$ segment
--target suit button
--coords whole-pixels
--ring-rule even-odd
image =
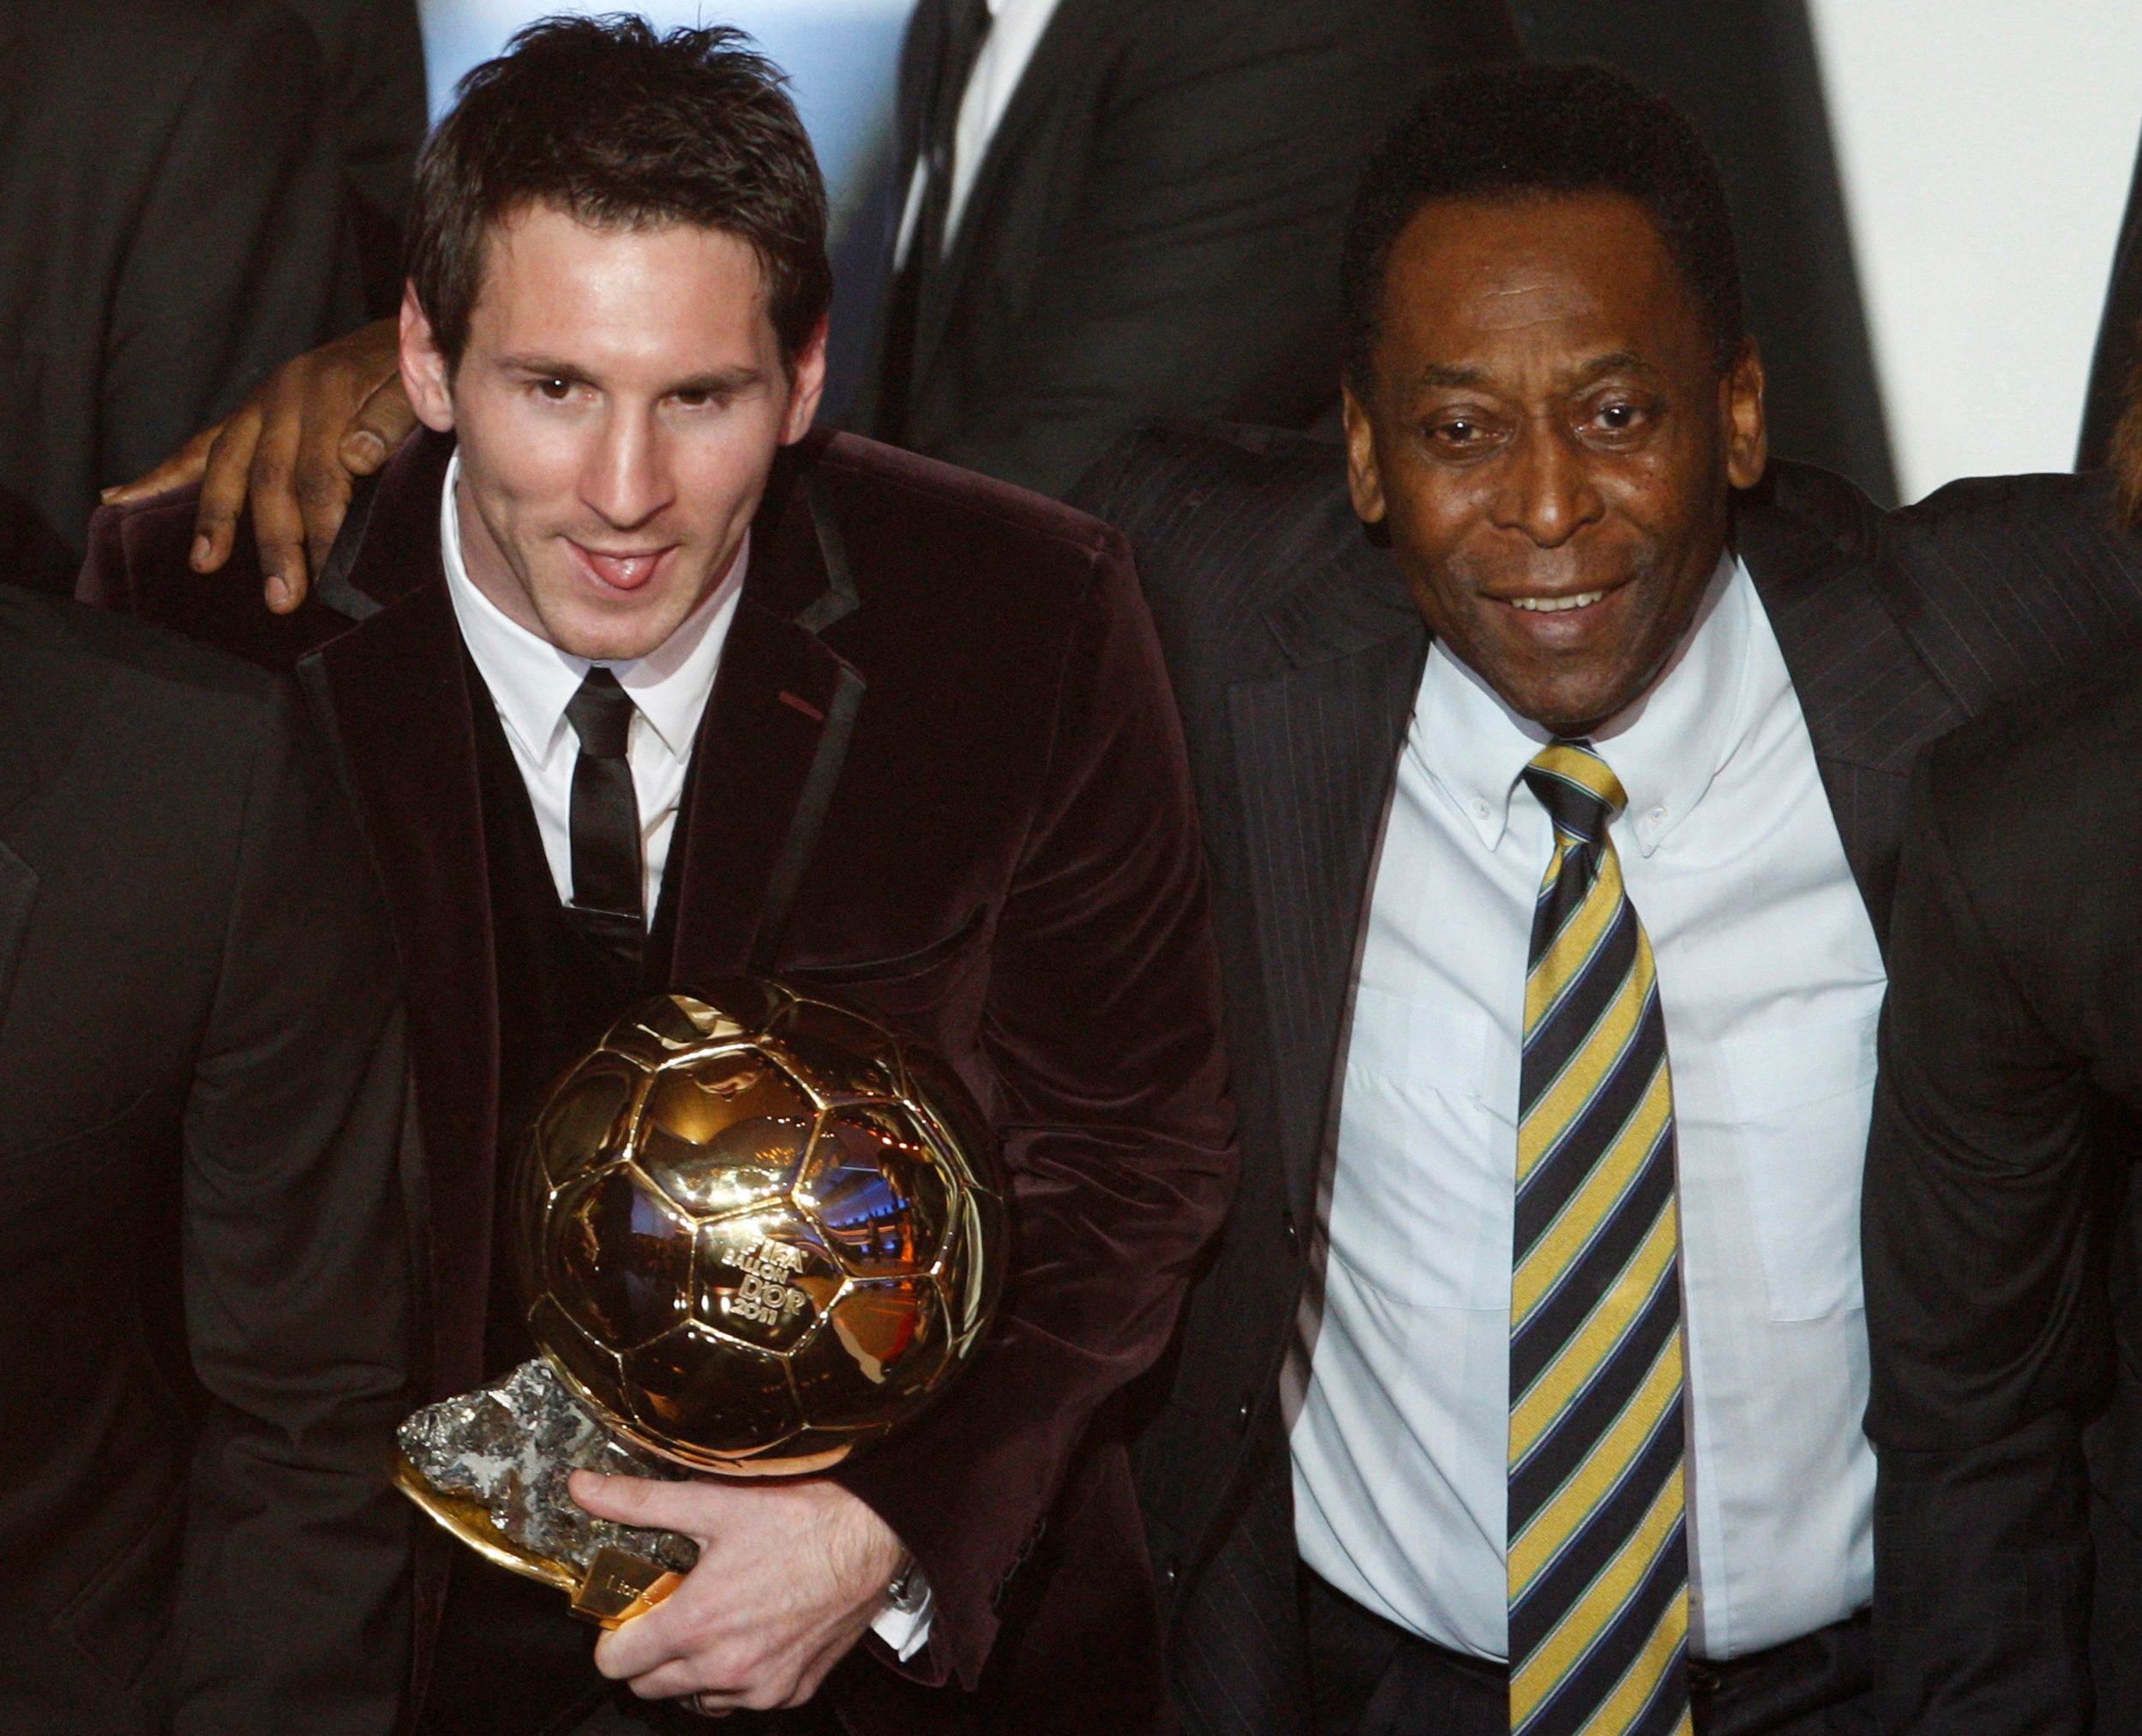
[[[1247,1431],[1255,1410],[1254,1396],[1245,1397],[1242,1400],[1236,1411],[1234,1420],[1238,1432]]]
[[[1166,1589],[1172,1593],[1176,1589],[1179,1579],[1179,1571],[1175,1564],[1172,1560],[1162,1567],[1161,1577]]]
[[[1290,1252],[1299,1252],[1299,1234],[1294,1216],[1290,1208],[1283,1214],[1283,1231]]]

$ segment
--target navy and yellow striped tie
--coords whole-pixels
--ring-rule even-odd
[[[1512,1290],[1508,1547],[1511,1731],[1525,1736],[1663,1736],[1689,1730],[1681,1307],[1672,1096],[1653,959],[1606,830],[1627,799],[1611,769],[1582,741],[1557,741],[1540,752],[1522,775],[1553,820],[1554,850],[1534,907],[1526,999]]]

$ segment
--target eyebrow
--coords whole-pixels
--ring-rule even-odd
[[[1623,350],[1597,357],[1584,364],[1578,371],[1578,378],[1588,381],[1618,373],[1636,373],[1648,375],[1656,374],[1657,369],[1636,351]]]
[[[748,367],[718,369],[673,381],[663,388],[663,395],[693,392],[717,395],[733,393],[760,381],[765,376],[762,369]],[[600,384],[584,369],[573,364],[536,355],[500,357],[497,365],[504,370],[535,378],[560,380],[575,384],[595,386]]]
[[[1414,382],[1416,388],[1463,389],[1488,384],[1486,371],[1475,367],[1429,363],[1418,371]],[[1623,350],[1594,357],[1582,363],[1575,375],[1579,381],[1585,384],[1617,373],[1656,374],[1656,369],[1635,351]]]

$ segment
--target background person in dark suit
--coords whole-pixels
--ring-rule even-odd
[[[416,0],[284,0],[284,4],[306,20],[321,45],[342,147],[349,220],[363,283],[364,309],[372,317],[390,317],[399,305],[403,241],[416,159],[428,125],[426,69]]]
[[[301,20],[270,0],[96,0],[62,6],[0,0],[0,399],[9,407],[0,432],[0,569],[35,587],[70,589],[100,489],[139,474],[204,423],[228,414],[276,364],[346,328],[362,314],[357,261],[346,241],[343,147],[317,45]]]
[[[856,405],[839,419],[867,435],[1051,495],[1061,495],[1121,434],[1170,411],[1304,427],[1335,412],[1339,323],[1332,261],[1353,178],[1374,141],[1435,70],[1518,54],[1505,0],[1333,0],[1314,6],[1265,0],[921,0],[903,52],[897,151],[877,247],[854,294],[866,310],[890,283]],[[132,500],[202,479],[202,571],[226,559],[240,510],[249,508],[275,607],[293,607],[333,538],[354,476],[374,473],[413,423],[395,380],[393,332],[375,326],[292,364],[224,429],[210,430],[114,498]],[[866,336],[836,331],[837,350]]]
[[[1503,0],[1338,0],[1315,6],[1235,0],[1154,5],[1141,0],[920,0],[900,64],[897,140],[882,255],[891,267],[878,333],[851,421],[860,432],[1059,496],[1125,432],[1167,411],[1303,428],[1335,411],[1340,322],[1333,261],[1353,184],[1372,144],[1435,71],[1518,55],[1517,34]]]
[[[1873,1464],[1858,1428],[1865,1393],[1855,1205],[1873,1082],[1873,1027],[1908,771],[1917,751],[1999,691],[2071,666],[2142,622],[2142,570],[2081,534],[2022,585],[1973,588],[1921,522],[1900,580],[1881,514],[1833,477],[1763,460],[1760,374],[1735,325],[1730,234],[1699,147],[1641,98],[1588,73],[1537,69],[1475,75],[1441,91],[1371,168],[1349,249],[1357,333],[1347,459],[1316,442],[1270,434],[1147,433],[1122,448],[1077,497],[1131,536],[1184,710],[1211,863],[1245,1154],[1239,1197],[1138,1440],[1140,1486],[1169,1604],[1176,1681],[1191,1731],[1485,1732],[1510,1728],[1509,1631],[1538,1633],[1537,1612],[1506,1610],[1504,1486],[1515,1201],[1531,890],[1557,858],[1527,758],[1551,736],[1584,734],[1627,789],[1606,836],[1656,957],[1677,1134],[1694,1618],[1685,1691],[1700,1732],[1866,1728]],[[1311,1316],[1284,1403],[1281,1379],[1305,1287]],[[1632,1723],[1674,1715],[1671,1670]]]
[[[2133,764],[2142,744],[2142,692],[2127,668],[2092,683],[2068,682],[1980,718],[1931,750],[1916,789],[1898,896],[1891,1002],[1884,1021],[1882,1087],[1867,1183],[1867,1273],[1875,1375],[1868,1427],[1882,1455],[1877,1528],[1881,1608],[1899,1732],[2057,1736],[2135,1728],[2135,1654],[2142,1645],[2142,1403],[2138,1403],[2134,1170],[2141,917],[2130,865],[2142,827]]]
[[[1929,749],[1914,788],[1897,902],[1892,982],[1865,1198],[1865,1255],[1874,1373],[1868,1427],[1881,1462],[1876,1517],[1877,1588],[1896,1730],[1917,1736],[2127,1731],[2142,1726],[2142,1321],[2138,1311],[2136,999],[2134,877],[2128,866],[2142,824],[2133,764],[2142,731],[2134,629],[2106,581],[2142,569],[2142,399],[2131,396],[2113,475],[1986,478],[1952,484],[1899,518],[1895,542],[1907,572],[1937,570],[1985,598],[2056,590],[2083,611],[2107,654],[2098,674],[2007,703]],[[2013,658],[1978,676],[1987,686],[2013,679]],[[2065,575],[2101,575],[2091,590]]]
[[[1119,538],[1056,504],[853,437],[807,433],[824,369],[825,200],[807,141],[772,69],[720,30],[655,36],[636,21],[550,21],[478,73],[428,148],[421,174],[403,364],[428,429],[395,457],[314,596],[293,616],[267,613],[248,562],[206,583],[186,566],[195,503],[187,493],[100,517],[86,590],[302,675],[331,720],[407,960],[428,1159],[435,1391],[458,1392],[533,1354],[506,1265],[495,1258],[507,1153],[549,1078],[643,995],[753,972],[827,988],[915,1030],[966,1078],[1004,1143],[1016,1234],[1005,1307],[975,1364],[909,1433],[825,1477],[747,1485],[582,1481],[576,1497],[599,1513],[680,1528],[703,1540],[699,1565],[669,1601],[591,1648],[561,1599],[454,1550],[423,1727],[447,1736],[666,1727],[635,1695],[722,1711],[797,1705],[823,1680],[852,1732],[1161,1732],[1167,1724],[1152,1586],[1116,1407],[1120,1389],[1162,1353],[1194,1261],[1224,1212],[1234,1165],[1202,866],[1167,678]],[[887,1608],[911,1560],[934,1607]]]
[[[14,1736],[225,1736],[286,1730],[388,1736],[400,1713],[409,1648],[409,1511],[385,1475],[394,1427],[411,1402],[411,1264],[403,1186],[407,1060],[384,913],[339,788],[287,683],[153,628],[0,586],[0,1724]]]

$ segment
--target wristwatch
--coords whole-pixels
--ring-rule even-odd
[[[885,1589],[885,1595],[889,1608],[903,1615],[912,1616],[920,1613],[928,1601],[929,1592],[926,1578],[911,1553],[903,1556],[898,1571]]]

